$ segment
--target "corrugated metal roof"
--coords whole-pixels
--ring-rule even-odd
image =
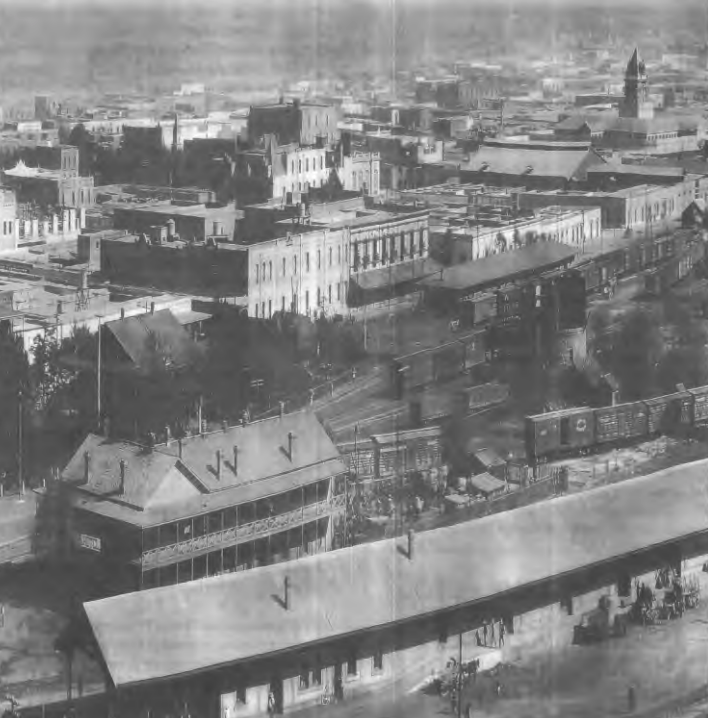
[[[708,530],[705,503],[695,498],[704,494],[708,461],[704,460],[634,479],[417,535],[413,561],[400,550],[401,540],[383,540],[295,561],[168,587],[117,596],[85,604],[85,610],[113,682],[119,687],[207,670],[321,642],[487,599],[493,596]],[[289,578],[291,605],[287,612],[273,596],[282,596],[284,577]]]

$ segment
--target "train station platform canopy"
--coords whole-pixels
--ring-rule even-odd
[[[433,259],[428,257],[415,259],[405,262],[363,271],[352,275],[352,279],[361,290],[374,290],[416,281],[422,279],[440,271],[441,265]]]
[[[404,538],[364,544],[290,562],[144,591],[116,596],[84,604],[85,612],[113,684],[118,688],[179,677],[269,657],[438,614],[583,571],[637,553],[708,532],[708,459],[592,490],[573,494],[441,529],[416,534],[410,558]],[[289,582],[289,608],[285,610],[282,598],[286,576]]]
[[[420,285],[429,289],[440,289],[461,292],[477,291],[569,264],[580,250],[561,243],[547,241],[543,241],[511,251],[493,255],[486,258],[444,268],[436,274],[420,280]]]

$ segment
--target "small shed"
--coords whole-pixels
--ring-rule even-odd
[[[469,454],[470,467],[473,472],[478,474],[487,473],[500,480],[504,481],[507,477],[507,462],[493,450],[488,448],[483,448]]]
[[[505,482],[496,478],[488,473],[483,473],[470,478],[468,482],[469,489],[472,493],[480,495],[487,499],[493,499],[505,493],[507,486]]]

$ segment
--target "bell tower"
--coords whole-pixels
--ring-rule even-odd
[[[620,117],[640,119],[651,119],[654,115],[653,106],[648,97],[648,83],[645,64],[639,55],[637,47],[634,52],[626,68],[624,88],[624,98],[620,110]]]

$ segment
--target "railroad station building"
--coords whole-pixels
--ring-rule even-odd
[[[638,581],[654,587],[655,570],[668,569],[685,578],[699,576],[708,552],[708,520],[702,500],[708,461],[703,460],[593,490],[577,493],[442,529],[347,548],[293,562],[85,603],[85,614],[104,664],[109,689],[121,715],[147,708],[157,717],[177,701],[204,718],[266,715],[269,691],[273,693],[276,714],[326,702],[322,697],[335,695],[345,701],[361,692],[405,681],[410,688],[443,669],[451,657],[467,662],[488,650],[477,647],[476,634],[485,621],[503,619],[507,632],[505,645],[498,649],[506,662],[522,656],[526,645],[571,643],[583,613],[595,609],[604,595],[625,606],[633,601]]]
[[[166,437],[163,443],[151,447],[89,434],[62,472],[55,499],[64,501],[66,518],[63,546],[71,559],[111,576],[118,591],[169,585],[314,554],[342,545],[346,504],[346,468],[336,448],[314,415],[304,411],[177,440]]]

